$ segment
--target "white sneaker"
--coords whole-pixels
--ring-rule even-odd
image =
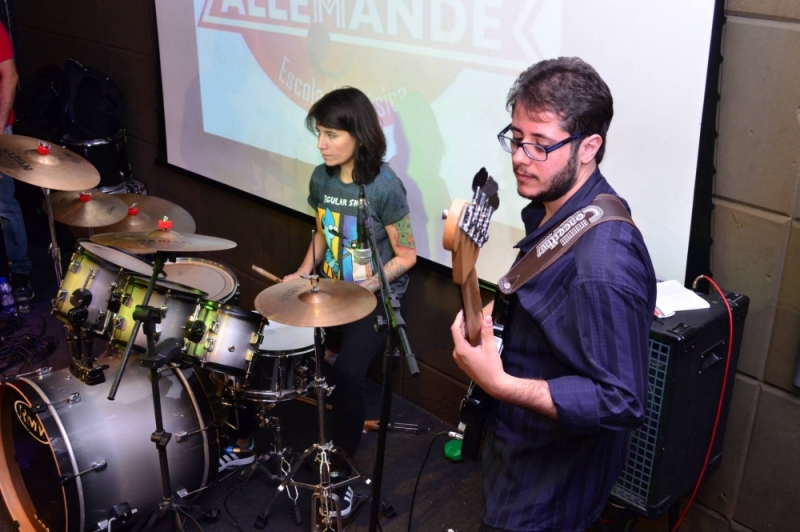
[[[340,489],[331,496],[335,499],[339,501],[339,516],[342,518],[346,518],[351,512],[353,508],[354,498],[354,492],[352,486],[348,486],[344,489]],[[335,510],[331,507],[332,517],[336,517]]]
[[[255,459],[255,453],[250,450],[246,450],[242,449],[237,452],[231,451],[224,453],[219,459],[219,467],[218,471],[221,472],[226,469],[236,467],[242,466],[253,463]]]

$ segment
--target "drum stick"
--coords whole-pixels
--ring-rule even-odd
[[[252,270],[269,280],[275,283],[279,283],[283,282],[283,280],[267,271],[255,265],[252,265]]]

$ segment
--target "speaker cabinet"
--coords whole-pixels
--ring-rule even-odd
[[[706,296],[700,295],[710,303],[710,309],[679,312],[668,318],[652,321],[649,343],[650,358],[646,420],[643,425],[632,433],[628,460],[620,475],[609,500],[649,519],[657,519],[674,503],[692,490],[701,471],[711,436],[725,373],[725,364],[729,342],[729,322],[726,307],[718,295]],[[716,469],[721,462],[723,440],[749,298],[738,293],[728,293],[727,298],[732,310],[734,330],[733,343],[721,415],[706,474]]]

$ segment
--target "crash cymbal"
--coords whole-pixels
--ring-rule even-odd
[[[100,175],[91,163],[79,155],[60,146],[50,144],[34,138],[17,135],[0,135],[0,172],[26,183],[48,189],[64,191],[82,191],[92,189],[100,183]]]
[[[174,231],[161,229],[149,232],[118,232],[92,235],[91,240],[97,243],[116,248],[135,254],[148,254],[160,251],[169,252],[188,252],[211,251],[230,249],[236,247],[236,243],[230,240],[209,236],[179,233]]]
[[[312,291],[312,280],[301,278],[274,285],[264,290],[255,299],[255,309],[263,316],[272,321],[293,326],[318,327],[329,327],[353,322],[370,314],[376,306],[377,302],[375,295],[365,288],[350,282],[322,278],[317,281],[318,291]]]
[[[127,232],[149,232],[159,229],[158,223],[166,215],[173,223],[172,230],[181,233],[194,233],[196,229],[195,221],[185,209],[173,203],[163,199],[151,196],[138,194],[116,194],[126,205],[126,216],[121,220],[95,231],[96,233]]]
[[[121,220],[126,214],[126,205],[122,200],[112,195],[97,191],[89,191],[83,192],[73,192],[57,191],[50,194],[50,201],[54,219],[67,225],[78,227],[97,227],[115,223]]]

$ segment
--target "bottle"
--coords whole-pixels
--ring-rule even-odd
[[[14,298],[12,292],[12,287],[5,276],[0,276],[0,314],[8,316],[17,314],[17,310]]]

